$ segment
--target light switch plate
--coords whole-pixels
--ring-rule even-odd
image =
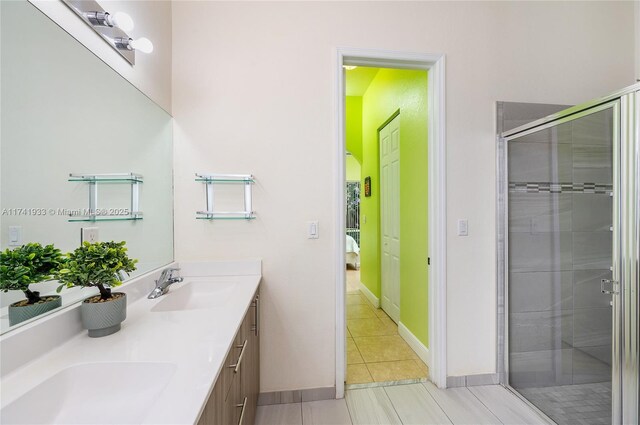
[[[8,229],[8,240],[9,238],[8,246],[21,246],[22,244],[22,227],[20,226],[9,226]]]
[[[81,229],[81,243],[86,242],[94,243],[99,241],[99,228],[97,227],[87,227]]]
[[[308,223],[307,221],[308,234],[308,238],[311,239],[318,239],[319,237],[319,222],[317,221],[309,221]]]
[[[458,236],[468,236],[468,220],[466,219],[459,219],[457,223],[457,232]]]

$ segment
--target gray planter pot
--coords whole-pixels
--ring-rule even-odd
[[[117,299],[100,303],[90,303],[84,300],[81,305],[81,315],[83,327],[88,330],[89,337],[103,337],[115,333],[121,329],[121,324],[126,318],[126,294],[122,293],[124,296]]]
[[[55,299],[47,302],[22,306],[16,306],[13,304],[9,306],[8,313],[10,326],[14,325],[45,313],[61,306],[61,296],[43,296],[43,298],[48,297],[55,297]]]

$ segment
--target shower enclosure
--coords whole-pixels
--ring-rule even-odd
[[[613,95],[571,108],[503,133],[499,139],[500,165],[499,219],[501,228],[499,242],[501,301],[501,378],[505,385],[559,424],[638,424],[638,329],[638,294],[640,222],[640,83]]]

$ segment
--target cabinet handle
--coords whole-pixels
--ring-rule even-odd
[[[259,295],[256,295],[254,302],[255,312],[254,310],[255,318],[255,323],[252,329],[256,335],[254,336],[258,336],[259,328]]]
[[[241,347],[242,347],[240,354],[236,363],[236,364],[231,365],[228,367],[233,368],[234,368],[234,373],[238,373],[238,372],[240,368],[241,364],[244,354],[246,346],[248,342],[249,341],[245,340]]]
[[[245,411],[246,406],[247,402],[247,397],[244,397],[243,403],[241,404],[237,404],[236,407],[240,407],[242,408],[240,416],[238,423],[238,425],[242,425]]]

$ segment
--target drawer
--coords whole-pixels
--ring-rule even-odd
[[[233,381],[234,375],[237,375],[234,372],[234,365],[236,364],[241,352],[241,348],[238,348],[242,345],[241,332],[238,332],[235,338],[231,348],[225,360],[223,368],[220,375],[219,380],[221,380],[224,393],[225,399]]]
[[[198,425],[225,425],[223,414],[224,412],[222,407],[224,402],[224,397],[222,385],[222,381],[218,380],[211,395],[210,396],[198,422]]]
[[[242,409],[241,390],[241,381],[239,375],[235,373],[226,399],[224,402],[222,416],[224,425],[234,425],[239,423],[239,421]]]

